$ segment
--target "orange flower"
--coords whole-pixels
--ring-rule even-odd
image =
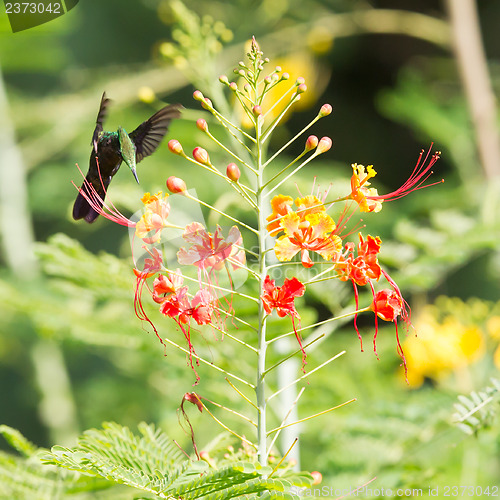
[[[291,212],[292,212],[291,207],[293,203],[292,197],[283,195],[276,195],[271,201],[271,206],[273,210],[272,214],[266,218],[269,222],[267,228],[271,236],[276,236],[281,230],[281,217]]]
[[[374,188],[367,188],[371,184],[367,181],[378,173],[373,169],[373,165],[369,165],[366,173],[364,165],[352,164],[353,174],[351,178],[351,198],[358,203],[361,212],[378,212],[382,209],[382,205],[381,201],[367,198],[369,196],[377,196],[379,192]]]
[[[332,259],[341,249],[342,245],[340,237],[336,234],[337,226],[333,220],[326,212],[325,206],[316,196],[310,195],[295,199],[296,211],[291,210],[292,198],[288,196],[278,195],[273,198],[271,202],[273,213],[268,218],[268,230],[274,237],[284,230],[284,235],[280,236],[275,242],[275,253],[279,261],[290,261],[300,250],[302,264],[306,267],[312,267],[313,263],[309,254],[311,250],[327,260]]]
[[[353,172],[351,179],[351,198],[357,202],[362,212],[379,212],[382,208],[382,202],[396,200],[416,190],[431,186],[443,182],[443,180],[429,184],[422,185],[428,178],[433,173],[431,169],[440,157],[440,152],[430,155],[432,144],[424,158],[424,150],[421,151],[415,166],[410,176],[405,183],[396,190],[385,195],[378,195],[377,189],[371,188],[367,188],[370,184],[368,180],[376,175],[372,165],[367,167],[366,173],[363,165],[352,164]]]
[[[301,260],[304,267],[309,268],[313,266],[313,262],[309,254],[310,251],[317,253],[326,260],[332,259],[342,248],[342,242],[340,237],[334,233],[336,225],[332,218],[328,214],[322,213],[316,213],[308,214],[302,219],[297,213],[292,212],[281,219],[281,227],[285,231],[285,235],[281,236],[275,243],[275,254],[279,261],[290,261],[300,250],[301,254]]]
[[[164,198],[161,191],[156,194],[145,193],[141,201],[144,203],[146,210],[136,225],[136,235],[148,244],[157,242],[161,236],[161,230],[169,225],[167,218],[170,212],[170,205],[167,199],[169,195],[167,193]]]

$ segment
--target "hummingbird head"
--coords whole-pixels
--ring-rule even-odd
[[[123,159],[130,169],[139,185],[139,182],[136,171],[136,149],[135,145],[125,130],[120,126],[118,129],[118,134],[120,145],[120,151]]]

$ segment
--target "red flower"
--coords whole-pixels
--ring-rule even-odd
[[[380,278],[382,271],[378,262],[377,254],[379,253],[381,245],[381,239],[378,237],[367,236],[366,242],[360,232],[359,237],[360,241],[357,247],[357,258],[353,256],[354,246],[353,242],[345,245],[348,254],[347,258],[341,257],[336,265],[340,281],[346,281],[350,280],[355,284],[362,286],[367,285],[372,279],[377,280]]]
[[[403,303],[402,299],[394,290],[384,289],[375,294],[371,308],[375,313],[376,315],[385,321],[395,321],[397,317],[401,314]]]
[[[265,279],[263,287],[263,293],[261,297],[265,311],[269,316],[275,309],[280,317],[284,317],[288,315],[291,317],[294,330],[296,337],[303,355],[302,360],[304,369],[306,354],[302,344],[301,338],[295,327],[294,317],[300,321],[300,316],[295,307],[294,301],[296,297],[300,297],[304,295],[305,291],[305,286],[297,278],[285,279],[283,286],[275,286],[275,280],[270,279],[269,274]]]
[[[384,275],[394,289],[384,289],[374,294],[374,298],[370,308],[375,314],[375,324],[374,347],[375,349],[375,342],[378,332],[378,325],[377,316],[386,321],[392,321],[395,325],[397,345],[397,351],[402,360],[405,372],[405,378],[408,383],[406,359],[400,342],[397,323],[398,316],[400,316],[407,325],[411,325],[409,312],[407,308],[407,303],[403,298],[399,289],[393,280],[384,271]]]

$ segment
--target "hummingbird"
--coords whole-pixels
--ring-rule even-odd
[[[180,117],[182,105],[178,104],[168,105],[157,112],[129,134],[120,126],[116,132],[107,132],[103,130],[103,123],[107,115],[110,100],[104,91],[102,96],[91,143],[92,147],[88,171],[85,182],[81,186],[73,207],[73,218],[77,220],[83,218],[90,224],[99,216],[100,211],[96,211],[90,204],[82,193],[96,202],[102,208],[103,203],[109,183],[124,161],[130,169],[138,184],[139,182],[136,171],[136,165],[144,158],[152,154],[158,147],[166,133],[171,120]],[[91,193],[90,184],[97,193],[103,202],[98,201]]]

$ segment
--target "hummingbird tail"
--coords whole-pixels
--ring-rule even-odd
[[[78,220],[84,218],[86,222],[91,223],[100,215],[102,209],[107,188],[111,179],[103,179],[103,184],[99,183],[96,187],[87,176],[79,191],[73,207],[73,219]],[[92,199],[92,203],[88,202]]]

